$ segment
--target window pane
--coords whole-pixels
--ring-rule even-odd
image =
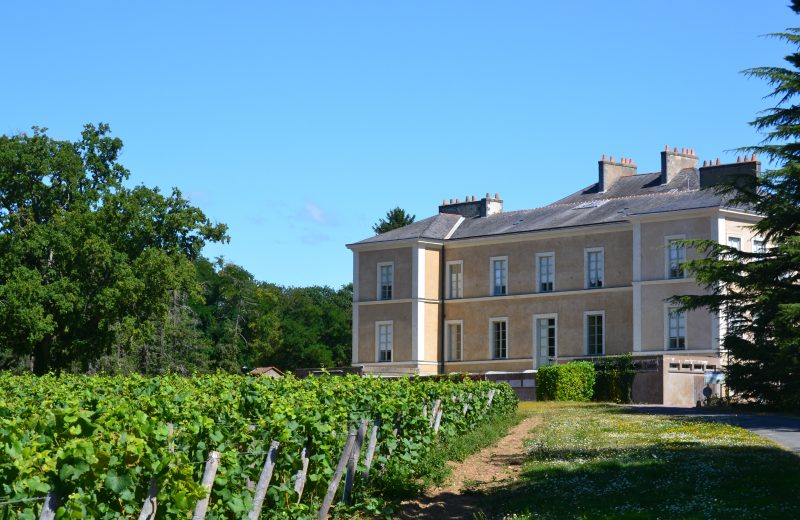
[[[741,239],[738,237],[729,237],[728,240],[728,246],[735,249],[740,250],[741,250]]]
[[[493,342],[493,358],[507,358],[507,341],[506,322],[502,321],[492,322]]]
[[[554,274],[554,259],[552,255],[539,257],[538,273],[539,275],[539,292],[548,292],[553,290]]]
[[[393,327],[391,324],[382,324],[378,326],[378,361],[383,362],[388,362],[392,361],[392,357]]]
[[[448,359],[457,361],[462,359],[462,341],[461,324],[453,323],[448,325]]]
[[[668,349],[686,349],[686,314],[683,312],[678,312],[677,307],[670,307],[668,310]]]
[[[587,350],[589,355],[603,355],[603,315],[587,315]]]
[[[507,264],[506,260],[493,260],[493,295],[505,295],[507,288]]]
[[[603,287],[603,251],[591,251],[587,253],[587,279],[589,288]]]
[[[462,264],[449,264],[449,290],[450,298],[462,298],[463,282]]]
[[[676,240],[671,240],[669,243],[669,251],[668,255],[669,259],[669,278],[683,278],[685,274],[681,264],[685,261],[685,248]]]
[[[385,265],[380,267],[380,300],[388,300],[392,299],[393,279],[393,265]]]

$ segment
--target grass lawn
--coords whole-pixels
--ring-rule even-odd
[[[541,423],[532,432],[520,483],[487,495],[485,503],[491,518],[522,519],[547,518],[748,518],[800,518],[800,457],[784,450],[765,438],[736,427],[689,418],[662,417],[636,413],[614,405],[546,402],[521,404],[521,410],[541,418]]]

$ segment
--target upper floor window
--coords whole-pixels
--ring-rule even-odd
[[[391,320],[386,322],[376,322],[376,335],[377,357],[378,362],[392,362],[393,340],[393,323]]]
[[[491,285],[491,295],[507,295],[508,266],[508,261],[507,257],[492,257],[490,260],[492,287]]]
[[[599,288],[604,286],[604,249],[602,248],[585,249],[585,264],[586,288]]]
[[[393,263],[387,261],[387,263],[378,263],[378,300],[391,300],[393,297]]]
[[[554,253],[540,253],[536,255],[537,269],[537,292],[549,292],[554,291],[555,265],[554,260]]]
[[[587,312],[584,314],[585,334],[585,342],[587,355],[604,355],[604,312],[599,312]]]
[[[461,261],[447,262],[447,298],[463,298],[463,262]]]
[[[764,240],[760,238],[754,238],[752,244],[752,249],[753,253],[766,253],[766,245]]]
[[[684,278],[685,276],[685,271],[682,264],[686,261],[686,253],[685,246],[679,242],[685,237],[667,237],[667,278],[673,279]]]
[[[448,321],[446,324],[445,333],[446,335],[445,340],[447,355],[449,361],[460,361],[463,357],[463,350],[462,346],[463,336],[462,332],[463,326],[461,321]]]
[[[490,344],[493,359],[504,359],[508,357],[508,338],[507,334],[508,326],[508,322],[506,318],[493,318],[490,322]]]
[[[667,307],[667,314],[666,324],[667,332],[667,348],[670,350],[682,350],[686,349],[686,313],[679,311],[677,307]]]
[[[735,249],[740,250],[741,250],[741,238],[736,236],[729,236],[728,239],[728,246]]]

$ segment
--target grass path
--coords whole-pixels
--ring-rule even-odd
[[[494,444],[468,457],[462,462],[448,462],[451,468],[450,476],[442,487],[429,488],[419,499],[404,502],[398,515],[401,519],[428,519],[432,518],[451,519],[467,519],[481,511],[482,494],[515,481],[519,476],[526,453],[525,443],[530,431],[540,422],[538,417],[526,417],[503,437]]]

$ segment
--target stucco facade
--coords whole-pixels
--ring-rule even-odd
[[[435,217],[348,246],[354,257],[353,365],[363,365],[365,371],[386,374],[420,374],[535,370],[542,364],[627,353],[642,357],[674,360],[696,358],[688,366],[720,366],[720,319],[706,310],[678,313],[668,299],[679,294],[696,294],[704,291],[680,266],[700,254],[677,240],[708,239],[750,250],[760,245],[750,226],[759,218],[739,208],[732,208],[711,190],[699,188],[709,176],[717,181],[729,172],[758,175],[759,163],[752,161],[732,170],[726,165],[699,168],[692,150],[662,152],[662,172],[638,175],[632,161],[599,161],[597,183],[547,207],[504,213],[499,196],[444,202]],[[665,368],[658,378],[650,377],[655,386],[641,393],[662,394],[662,402],[690,401],[697,373],[684,381]]]

